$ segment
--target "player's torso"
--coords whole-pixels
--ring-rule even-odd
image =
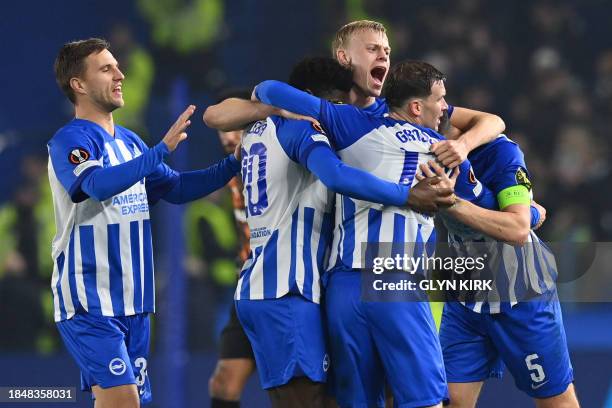
[[[154,292],[151,229],[147,196],[144,179],[102,202],[89,198],[77,203],[72,202],[65,189],[58,181],[50,160],[49,169],[58,231],[53,243],[54,270],[52,280],[52,287],[55,299],[55,321],[71,317],[80,307],[94,315],[119,316],[154,311]],[[142,154],[142,146],[130,134],[117,128],[114,138],[109,135],[95,134],[92,139],[99,153],[98,163],[103,167],[116,166],[134,159]]]
[[[334,237],[330,262],[331,267],[341,264],[348,268],[364,268],[362,256],[365,243],[403,242],[408,243],[436,241],[432,217],[404,208],[383,205],[354,199],[337,194]],[[440,140],[407,123],[385,119],[383,125],[374,128],[354,143],[337,152],[346,164],[367,171],[380,178],[391,182],[405,184],[412,186],[417,183],[415,176],[418,170],[418,165],[426,162],[434,157],[429,151],[432,144]],[[382,245],[378,251],[391,247]]]
[[[257,122],[244,134],[242,142],[242,178],[246,212],[250,233],[251,256],[244,266],[237,290],[236,299],[258,299],[279,297],[288,292],[298,292],[318,301],[319,292],[318,285],[319,269],[323,268],[323,257],[327,246],[326,241],[331,230],[331,211],[333,197],[321,182],[306,169],[287,155],[277,137],[275,122],[269,119]]]
[[[448,239],[458,256],[476,258],[486,255],[485,269],[481,271],[473,271],[470,276],[473,279],[493,279],[492,290],[474,291],[464,297],[466,306],[476,311],[495,313],[506,309],[519,302],[554,290],[557,273],[556,261],[552,252],[540,239],[535,232],[531,231],[526,243],[521,247],[501,242],[449,217],[442,217],[449,233]],[[469,157],[477,178],[486,186],[494,186],[504,167],[498,158],[502,155],[512,154],[521,155],[518,145],[503,135],[471,153]]]

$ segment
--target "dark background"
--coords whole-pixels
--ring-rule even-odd
[[[0,385],[78,385],[78,371],[61,344],[52,320],[50,241],[55,231],[46,172],[46,142],[72,115],[71,106],[55,84],[52,67],[57,50],[67,41],[95,36],[108,38],[126,76],[124,94],[128,108],[116,114],[116,121],[138,131],[151,145],[159,140],[184,106],[191,102],[198,106],[188,140],[170,159],[177,169],[201,168],[221,158],[222,151],[215,132],[205,127],[198,118],[223,88],[239,86],[251,87],[263,79],[286,79],[293,64],[305,55],[330,55],[330,43],[336,28],[349,21],[368,17],[386,24],[392,50],[392,63],[406,58],[427,60],[447,74],[448,103],[500,114],[506,123],[506,133],[524,149],[534,188],[534,198],[548,209],[548,220],[539,235],[550,242],[567,243],[570,256],[573,243],[610,241],[612,226],[609,119],[612,113],[612,5],[605,1],[546,1],[496,2],[481,0],[435,1],[300,1],[240,0],[78,1],[68,0],[56,2],[30,1],[3,3],[0,21],[0,87],[2,94],[0,113],[0,347]],[[206,406],[208,378],[215,363],[218,332],[223,325],[232,299],[235,238],[191,206],[172,207],[160,203],[153,211],[158,313],[154,320],[150,373],[155,395],[154,407]],[[574,364],[577,389],[584,407],[612,407],[612,312],[607,301],[612,289],[610,262],[602,262],[602,266],[586,273],[583,286],[564,289],[585,302],[564,302],[566,330]],[[511,376],[487,384],[479,406],[522,407],[530,404],[513,386]],[[231,214],[227,191],[209,197],[201,208],[209,215],[213,206],[231,223]],[[266,400],[254,379],[244,395],[244,406],[261,406]],[[83,393],[75,406],[91,406]]]

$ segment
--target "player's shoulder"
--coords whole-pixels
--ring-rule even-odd
[[[498,158],[503,158],[507,161],[513,161],[517,160],[524,161],[524,155],[519,145],[504,134],[500,134],[498,137],[488,144],[487,154],[491,154]]]
[[[115,133],[116,131],[115,137],[119,136],[121,138],[134,143],[140,145],[144,144],[144,142],[140,136],[133,131],[129,129],[119,125],[115,125]]]
[[[92,122],[80,119],[73,119],[57,131],[48,142],[48,145],[51,146],[55,144],[59,145],[85,143],[93,143],[97,145],[103,144],[104,136],[100,131],[99,126]]]
[[[279,132],[285,133],[286,132],[290,132],[293,134],[300,134],[309,135],[313,133],[321,133],[325,134],[325,131],[320,125],[307,120],[300,120],[288,119],[280,117],[272,117],[277,130],[277,134]]]
[[[374,102],[368,106],[362,109],[369,114],[376,115],[383,115],[389,112],[389,109],[385,98],[376,98]]]

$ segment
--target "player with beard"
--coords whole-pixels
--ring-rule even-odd
[[[175,172],[162,161],[187,137],[186,129],[196,106],[189,106],[179,117],[160,143],[150,148],[133,132],[114,123],[112,112],[125,104],[121,90],[124,77],[105,40],[94,38],[64,44],[57,56],[54,67],[58,85],[74,105],[75,118],[55,133],[48,143],[49,160],[48,169],[53,199],[57,232],[51,245],[54,268],[51,285],[54,298],[55,321],[64,343],[80,367],[82,389],[93,392],[97,408],[134,408],[151,401],[152,397],[147,367],[150,337],[149,315],[155,311],[155,296],[152,240],[149,207],[161,199],[179,204],[198,199],[225,185],[239,171],[239,152],[204,170]]]

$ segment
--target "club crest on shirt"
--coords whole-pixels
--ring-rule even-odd
[[[74,148],[69,154],[69,160],[72,164],[77,165],[78,165],[85,162],[89,159],[90,155],[85,149],[81,148]]]
[[[520,185],[525,185],[523,186],[527,187],[530,191],[532,186],[531,182],[528,177],[526,172],[523,168],[519,168],[516,172],[515,177],[516,183]]]

